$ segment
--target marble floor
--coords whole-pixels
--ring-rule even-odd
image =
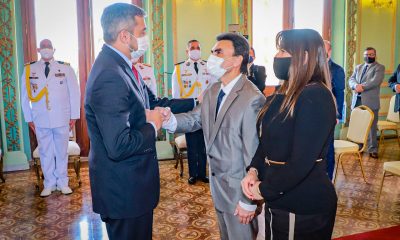
[[[79,188],[71,167],[69,172],[71,179],[70,186],[75,190],[73,194],[66,196],[56,192],[47,198],[40,198],[39,193],[35,188],[35,176],[33,171],[24,171],[5,174],[6,183],[0,183],[0,240],[29,239],[107,239],[105,228],[98,215],[93,213],[91,207],[91,200],[87,166],[84,165],[81,172],[83,183]],[[379,207],[376,206],[376,196],[379,186],[379,180],[382,175],[382,166],[384,161],[391,161],[400,160],[400,150],[395,140],[387,140],[382,156],[379,160],[364,158],[363,165],[366,171],[368,184],[363,181],[359,167],[350,157],[344,161],[344,172],[339,170],[336,186],[339,198],[337,215],[333,238],[392,226],[400,225],[400,177],[386,177]],[[179,177],[178,170],[174,169],[174,161],[160,161],[161,183],[161,197],[159,205],[155,210],[153,239],[159,240],[164,239],[219,239],[218,228],[208,185],[203,183],[198,183],[193,186],[187,184],[187,172],[183,178]]]

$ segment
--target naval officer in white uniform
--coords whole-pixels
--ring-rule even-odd
[[[172,98],[198,98],[205,89],[216,80],[207,70],[207,62],[201,59],[201,49],[199,41],[195,40],[190,40],[187,44],[186,52],[188,59],[175,65],[175,68],[172,77]],[[206,175],[206,163],[207,155],[206,157],[204,138],[202,130],[199,130],[195,132],[185,134],[188,154],[189,175],[188,184],[194,184],[198,180],[208,183],[209,181]]]
[[[73,192],[68,185],[67,166],[68,168],[68,156],[67,152],[69,137],[69,132],[73,127],[76,120],[80,118],[80,91],[78,82],[74,71],[69,64],[59,61],[54,60],[53,55],[55,50],[50,40],[45,39],[40,42],[40,48],[37,49],[41,56],[39,61],[26,64],[22,75],[21,84],[21,98],[22,108],[25,120],[34,131],[38,141],[40,159],[44,177],[44,189],[39,196],[45,197],[50,195],[52,191],[58,190],[65,194],[69,194]]]

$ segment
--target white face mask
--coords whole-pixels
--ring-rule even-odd
[[[190,51],[189,52],[189,56],[192,60],[196,61],[200,59],[201,57],[201,51],[199,50],[192,50]]]
[[[225,69],[221,67],[221,64],[226,60],[224,59],[216,56],[212,54],[211,54],[208,59],[207,62],[207,70],[210,74],[219,79],[220,78],[226,73],[228,69]]]
[[[138,46],[138,50],[134,51],[131,52],[132,61],[135,62],[137,62],[138,61],[140,57],[144,55],[146,50],[148,49],[149,45],[149,39],[147,35],[139,38],[137,38]]]
[[[43,59],[52,59],[54,54],[54,50],[49,48],[43,48],[45,49],[40,49],[40,54]]]

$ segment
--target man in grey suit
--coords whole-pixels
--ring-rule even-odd
[[[221,239],[255,239],[255,233],[253,227],[255,223],[253,219],[256,206],[241,192],[241,180],[246,174],[246,168],[250,163],[258,145],[256,122],[257,114],[265,102],[265,98],[255,85],[246,78],[249,49],[248,41],[238,34],[230,33],[224,33],[217,36],[217,42],[212,49],[212,53],[207,62],[207,68],[210,74],[214,75],[219,81],[211,85],[204,92],[202,104],[198,106],[191,112],[175,115],[171,115],[169,111],[163,112],[166,119],[162,126],[171,132],[192,132],[202,128],[204,133],[207,155],[209,163],[211,192],[218,218]]]
[[[376,50],[371,47],[367,47],[364,52],[364,59],[365,63],[357,66],[349,80],[349,85],[353,92],[352,104],[351,107],[352,109],[360,105],[364,105],[370,108],[374,113],[374,118],[373,122],[369,136],[368,145],[368,151],[371,157],[378,158],[377,131],[377,125],[378,117],[380,106],[380,86],[383,81],[385,69],[384,65],[379,64],[376,60]]]

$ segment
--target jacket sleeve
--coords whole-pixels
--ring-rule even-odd
[[[97,83],[92,89],[90,106],[95,114],[96,122],[100,132],[103,137],[103,142],[109,158],[115,161],[122,161],[134,155],[139,155],[153,151],[155,151],[155,129],[150,123],[146,123],[140,126],[134,123],[138,122],[136,118],[145,116],[145,112],[140,116],[132,116],[132,104],[136,104],[140,108],[142,105],[137,98],[138,103],[134,103],[130,98],[135,96],[129,91],[129,87],[121,76],[112,70],[102,72],[100,77],[96,79]],[[141,110],[139,108],[136,112]]]
[[[356,67],[353,72],[353,73],[349,79],[349,86],[351,90],[355,90],[356,85],[358,84],[356,80],[358,68],[358,66],[356,66]]]
[[[313,89],[305,89],[296,104],[294,116],[294,132],[288,141],[292,141],[292,148],[287,150],[291,153],[285,165],[276,165],[272,164],[267,169],[263,179],[260,185],[260,190],[264,198],[268,201],[272,201],[281,197],[287,192],[294,188],[305,179],[312,170],[317,161],[321,156],[322,151],[335,125],[335,109],[331,97],[327,92],[323,91],[319,88]]]
[[[156,97],[150,89],[146,86],[146,89],[148,93],[149,98],[150,108],[153,109],[156,107],[170,107],[172,112],[172,113],[176,114],[191,111],[195,106],[195,99],[191,98],[187,99],[170,99],[166,97],[162,98],[160,98]]]
[[[79,119],[80,117],[80,102],[81,98],[80,93],[80,89],[76,75],[72,67],[68,66],[67,87],[68,85],[69,97],[70,102],[71,114],[70,119]]]
[[[375,70],[375,74],[374,74],[373,78],[363,83],[362,84],[365,92],[366,91],[379,87],[382,83],[384,79],[384,76],[385,68],[383,65],[379,65]]]
[[[400,64],[399,64],[396,70],[393,74],[388,80],[389,87],[395,92],[396,91],[395,88],[397,84],[399,84],[397,77],[400,71]]]
[[[242,135],[243,157],[244,161],[243,166],[249,166],[259,144],[258,134],[257,133],[256,120],[259,112],[265,102],[265,98],[261,93],[251,101],[250,105],[246,107],[242,124],[241,129]],[[253,204],[253,201],[250,200],[243,194],[241,201],[248,204]]]
[[[334,86],[332,90],[333,93],[336,99],[337,109],[338,113],[337,114],[337,118],[341,120],[342,120],[342,116],[344,104],[344,100],[345,80],[345,73],[343,69],[339,66],[336,67],[334,78]]]
[[[177,127],[175,131],[177,133],[182,133],[193,132],[198,130],[202,128],[201,117],[201,104],[195,107],[192,111],[175,115],[177,122]]]
[[[27,122],[31,122],[33,121],[32,114],[31,105],[30,101],[28,97],[26,86],[26,69],[25,67],[21,76],[21,104],[24,117],[25,121]]]

